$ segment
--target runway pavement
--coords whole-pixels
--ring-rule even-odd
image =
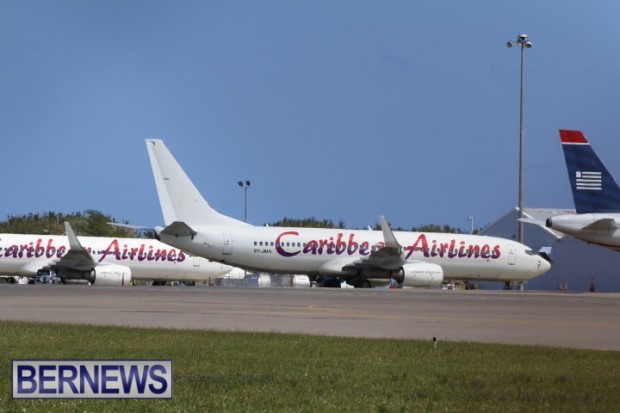
[[[333,289],[173,287],[101,287],[70,285],[26,285],[0,284],[0,319],[9,320],[59,322],[85,324],[194,329],[279,332],[343,336],[433,340],[434,336],[440,341],[459,341],[518,344],[620,351],[620,294],[583,293],[579,294],[483,291],[356,289],[347,290]]]

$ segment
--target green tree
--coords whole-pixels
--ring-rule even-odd
[[[433,232],[452,233],[461,234],[465,233],[461,228],[457,228],[446,224],[442,225],[431,224],[427,224],[417,227],[413,227],[410,231],[423,232]]]
[[[336,225],[332,220],[324,219],[320,220],[313,217],[309,218],[301,219],[288,218],[286,217],[281,220],[270,224],[268,226],[283,227],[295,227],[318,228],[337,228],[341,229],[345,228],[345,223],[341,219]]]
[[[313,217],[301,219],[297,219],[285,217],[281,220],[275,222],[267,225],[278,227],[298,227],[321,228],[335,228],[342,229],[346,228],[345,223],[342,219],[336,224],[333,220],[324,219],[320,220]],[[417,227],[412,227],[411,229],[407,229],[400,227],[392,227],[392,230],[397,231],[433,232],[454,233],[459,234],[468,233],[460,228],[453,227],[447,224],[441,225],[431,224],[427,224]],[[379,223],[375,223],[372,229],[378,231],[382,229]],[[479,231],[475,229],[474,233],[478,233]]]
[[[117,222],[114,218],[99,211],[89,209],[83,212],[77,212],[69,214],[57,213],[51,211],[43,214],[33,213],[20,216],[11,216],[5,221],[0,223],[0,233],[35,234],[40,234],[61,235],[65,233],[64,221],[69,222],[77,235],[90,236],[123,237],[138,237],[139,233],[131,229],[109,225],[108,222]],[[129,224],[126,220],[123,224]]]

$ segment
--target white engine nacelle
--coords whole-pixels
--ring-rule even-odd
[[[98,286],[118,286],[129,285],[132,279],[131,275],[131,271],[129,267],[118,265],[105,265],[96,267],[91,271],[90,278],[91,283]]]
[[[418,287],[438,287],[442,284],[444,276],[442,267],[436,264],[420,262],[418,263],[407,264],[402,266],[399,272],[399,281],[403,286]]]

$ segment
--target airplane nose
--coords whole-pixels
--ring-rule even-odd
[[[537,272],[539,276],[540,275],[550,270],[551,268],[551,263],[545,259],[541,257],[538,257],[538,268]]]

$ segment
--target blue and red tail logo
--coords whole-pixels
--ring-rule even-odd
[[[560,136],[565,158],[576,210],[578,214],[589,213],[620,212],[620,188],[615,181],[603,163],[596,154],[581,131],[571,130],[560,130]]]

